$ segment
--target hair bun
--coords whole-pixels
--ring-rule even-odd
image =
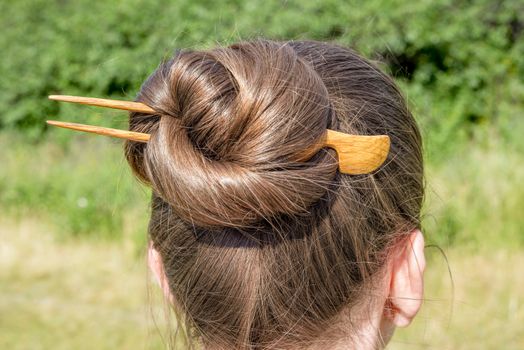
[[[130,119],[130,130],[151,133],[151,139],[146,146],[130,142],[126,144],[127,158],[138,177],[150,184],[156,194],[169,203],[182,219],[202,227],[245,227],[266,218],[281,214],[295,215],[308,212],[309,207],[321,197],[336,174],[337,164],[335,152],[324,148],[306,163],[297,161],[299,154],[320,139],[325,131],[336,120],[331,108],[327,90],[319,75],[287,45],[268,41],[255,41],[209,51],[180,51],[169,61],[161,65],[143,85],[137,100],[147,104],[160,113],[155,116],[132,113]]]

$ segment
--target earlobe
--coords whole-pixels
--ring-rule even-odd
[[[411,231],[410,237],[402,247],[399,247],[400,253],[393,258],[390,277],[391,275],[389,295],[387,304],[391,310],[387,313],[395,326],[404,327],[409,325],[418,312],[422,304],[424,291],[423,274],[425,269],[424,242],[424,238],[420,230]]]
[[[166,299],[171,301],[172,299],[167,278],[165,274],[163,263],[160,254],[153,246],[151,241],[148,248],[148,264],[149,268],[153,275],[157,283],[161,288]]]
[[[161,265],[160,257],[158,252],[153,246],[152,242],[150,242],[148,248],[148,253],[147,258],[148,266],[155,280],[159,286],[161,286],[160,277],[163,272],[163,269]]]

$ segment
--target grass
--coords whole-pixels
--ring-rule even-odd
[[[162,339],[158,334],[151,315],[159,314],[159,305],[153,305],[149,311],[147,299],[147,277],[144,258],[136,258],[132,242],[125,240],[118,242],[102,242],[58,241],[52,229],[40,220],[26,219],[18,223],[2,221],[0,228],[0,238],[2,242],[0,258],[0,315],[0,330],[0,349],[129,349],[162,348]]]
[[[148,298],[148,281],[143,254],[137,259],[135,243],[129,240],[104,242],[56,240],[56,235],[51,228],[37,220],[27,219],[21,222],[0,221],[0,237],[2,241],[0,259],[0,330],[0,349],[163,349],[163,337],[165,330],[160,293],[153,283],[149,282],[152,297]],[[426,277],[426,299],[420,314],[409,328],[397,330],[389,349],[518,349],[524,340],[521,326],[524,322],[524,275],[515,273],[508,267],[524,265],[524,252],[499,248],[474,254],[465,254],[461,248],[451,248],[447,254],[454,281],[454,290],[447,270],[448,266],[440,254],[428,248],[428,267]]]
[[[511,249],[498,248],[480,251],[475,254],[465,253],[461,247],[453,247],[446,252],[449,266],[438,252],[425,249],[430,256],[425,278],[425,300],[422,308],[412,325],[405,329],[398,330],[390,345],[389,349],[507,349],[521,349],[524,342],[524,334],[521,327],[524,322],[524,275],[512,268],[524,265],[524,252]],[[448,265],[451,269],[452,280],[448,272]]]
[[[106,138],[75,134],[64,130],[54,130],[47,139],[37,144],[28,143],[21,135],[0,133],[0,148],[10,150],[0,154],[0,208],[6,216],[22,219],[28,215],[39,217],[53,225],[57,234],[65,239],[76,237],[110,240],[130,236],[142,243],[148,215],[149,190],[139,184],[132,176],[123,155],[121,142]],[[515,136],[515,142],[509,142],[485,135],[467,143],[457,146],[455,151],[439,162],[427,162],[427,197],[423,223],[429,242],[445,248],[456,244],[472,250],[484,247],[523,248],[524,236],[520,230],[524,225],[524,188],[520,185],[524,177],[524,144]],[[522,126],[515,129],[515,135],[524,130]]]
[[[517,349],[524,341],[522,334],[524,285],[517,267],[524,263],[524,185],[524,125],[522,115],[524,98],[521,18],[515,17],[517,5],[488,0],[457,7],[449,1],[369,1],[356,4],[340,1],[206,1],[146,2],[139,0],[117,1],[60,1],[22,0],[0,3],[0,15],[6,28],[0,37],[0,46],[8,53],[0,63],[0,240],[0,349],[124,349],[164,348],[147,309],[146,273],[143,260],[148,213],[149,190],[137,184],[129,172],[119,141],[56,130],[42,134],[46,117],[107,126],[123,126],[126,118],[121,112],[91,110],[85,113],[73,105],[52,103],[44,97],[51,92],[130,99],[150,72],[176,48],[198,48],[260,36],[272,38],[332,40],[355,48],[368,57],[385,61],[381,66],[396,77],[423,129],[427,156],[427,196],[423,224],[427,242],[445,249],[456,287],[454,294],[444,260],[432,247],[428,271],[426,304],[414,325],[396,334],[391,349]],[[153,315],[160,313],[160,303],[152,303]]]
[[[75,237],[110,240],[130,236],[140,239],[146,227],[149,191],[137,183],[132,176],[123,156],[121,143],[104,138],[89,137],[78,137],[69,141],[64,141],[59,138],[64,134],[60,130],[55,137],[36,144],[27,143],[20,140],[21,135],[0,134],[0,148],[10,150],[0,154],[0,161],[4,166],[0,172],[0,206],[8,217],[21,218],[28,216],[43,218],[55,227],[56,233],[64,239]]]
[[[149,192],[132,178],[122,154],[121,143],[110,139],[70,134],[66,131],[57,130],[39,144],[30,144],[22,136],[0,133],[0,147],[10,151],[0,153],[0,241],[0,330],[0,349],[115,349],[162,349],[165,325],[162,315],[163,305],[155,288],[153,301],[149,302],[144,258]],[[444,249],[455,285],[453,289],[444,258],[436,249],[428,247],[429,260],[426,284],[426,299],[422,312],[411,327],[397,331],[390,349],[517,349],[524,341],[521,326],[524,322],[524,280],[517,267],[524,264],[523,237],[524,218],[521,214],[524,207],[524,155],[518,143],[506,143],[492,137],[489,142],[464,144],[443,161],[427,164],[428,196],[424,213],[424,228],[427,241]]]
[[[522,230],[524,226],[524,217],[521,213],[524,209],[524,189],[521,185],[524,175],[524,152],[516,151],[512,146],[498,142],[485,148],[473,143],[465,146],[439,164],[430,164],[427,173],[427,198],[423,223],[426,233],[432,242],[444,247],[457,246],[474,251],[479,249],[496,247],[512,249],[522,249],[524,242]]]

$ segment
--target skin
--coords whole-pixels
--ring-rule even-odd
[[[386,279],[389,283],[386,283],[384,292],[387,297],[383,300],[382,317],[380,318],[378,339],[382,338],[383,347],[388,343],[397,327],[405,327],[409,326],[421,307],[423,302],[424,290],[423,276],[426,264],[424,250],[424,237],[420,230],[413,230],[405,244],[397,248],[397,254],[390,259]]]
[[[357,348],[358,349],[377,349],[384,348],[390,340],[397,327],[408,327],[422,306],[424,289],[423,276],[425,268],[424,241],[423,235],[419,229],[410,232],[408,239],[394,248],[391,254],[386,267],[386,272],[381,287],[382,291],[377,291],[380,296],[375,311],[371,309],[369,323],[363,325],[357,337],[353,337],[352,342],[342,339],[333,346],[332,350]],[[173,298],[169,290],[168,283],[159,253],[150,245],[148,251],[148,264],[157,282],[163,291],[165,297],[173,304]],[[325,346],[317,348],[325,349]]]

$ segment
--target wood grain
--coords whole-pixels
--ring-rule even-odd
[[[374,171],[380,167],[386,159],[390,149],[390,138],[386,135],[378,135],[374,136],[362,135],[354,135],[328,129],[325,134],[320,143],[313,146],[303,152],[299,159],[307,160],[322,147],[329,147],[335,149],[338,155],[339,167],[340,172],[347,174],[366,174]],[[50,95],[49,99],[54,100],[131,111],[149,114],[157,114],[154,110],[147,105],[137,102],[113,100],[96,98],[62,95]],[[80,131],[115,137],[140,142],[148,142],[151,135],[142,133],[75,123],[48,120],[47,123],[54,126]]]
[[[108,136],[140,142],[148,142],[150,138],[149,134],[135,132],[103,127],[89,125],[49,120],[48,119],[47,124],[63,128],[69,129],[102,135]]]
[[[336,150],[339,158],[339,168],[342,173],[353,174],[364,174],[372,172],[382,165],[386,159],[390,149],[390,138],[386,135],[369,136],[359,135],[353,135],[331,130],[327,130],[326,137],[324,143],[325,147],[330,147]]]
[[[155,110],[144,104],[139,102],[125,101],[86,97],[75,96],[65,95],[50,95],[48,98],[52,100],[59,101],[82,104],[87,105],[117,109],[137,112],[149,114],[156,114]]]

